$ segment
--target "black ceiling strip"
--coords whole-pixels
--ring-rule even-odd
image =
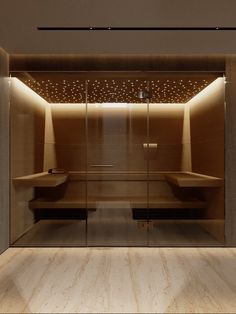
[[[235,31],[236,27],[38,27],[36,28],[40,31]]]

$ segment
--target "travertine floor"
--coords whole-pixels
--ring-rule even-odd
[[[86,225],[85,221],[67,220],[42,220],[38,222],[25,234],[12,244],[16,247],[41,247],[52,246],[56,247],[61,246],[65,247],[90,246],[139,246],[218,246],[223,244],[215,239],[212,235],[202,228],[198,221],[190,220],[154,220],[148,230],[144,228],[139,227],[138,222],[129,217],[126,212],[119,209],[117,212],[108,210],[104,216],[104,210],[93,213],[89,216],[87,227],[87,242],[86,239]]]
[[[92,248],[29,248],[25,249],[17,248],[11,248],[0,256],[0,313],[7,313],[151,313],[200,313],[236,313],[236,249],[212,248]]]

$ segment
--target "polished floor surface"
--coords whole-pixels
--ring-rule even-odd
[[[7,313],[191,313],[236,313],[236,249],[230,248],[63,248],[11,248],[0,256],[0,313]]]
[[[89,215],[86,233],[86,223],[82,220],[42,220],[37,223],[26,233],[12,245],[16,246],[66,246],[70,247],[77,246],[149,246],[212,246],[218,246],[224,244],[218,241],[209,233],[195,220],[153,220],[149,226],[148,233],[146,228],[140,222],[133,220],[128,211],[114,210],[110,214],[110,211],[104,209],[90,214]]]

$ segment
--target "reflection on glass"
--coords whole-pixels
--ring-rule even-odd
[[[141,207],[147,212],[147,161],[142,143],[147,142],[147,103],[132,103],[129,99],[129,92],[124,92],[132,87],[133,82],[126,78],[121,77],[118,81],[113,78],[99,80],[101,89],[97,91],[95,83],[98,79],[90,80],[88,86],[87,121],[88,130],[87,155],[87,165],[88,175],[87,179],[88,197],[88,245],[133,246],[142,246],[147,245],[147,229],[142,227],[138,221],[134,219],[136,206]],[[132,96],[133,100],[140,101],[134,91]]]
[[[16,73],[11,81],[11,243],[16,246],[110,246],[221,245],[224,241],[224,80],[215,74],[205,73],[156,73],[152,72],[118,73],[55,73],[31,72],[33,73]],[[46,175],[47,170],[56,168],[65,173]]]

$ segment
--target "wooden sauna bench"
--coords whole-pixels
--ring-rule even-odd
[[[103,202],[107,201],[112,202],[126,201],[130,203],[131,208],[145,208],[147,205],[147,201],[145,198],[137,197],[104,197],[93,199],[89,199],[87,205],[85,199],[80,198],[71,195],[69,196],[65,194],[64,196],[58,198],[38,197],[29,202],[29,207],[32,209],[45,209],[49,208],[54,209],[61,208],[82,209],[87,207],[90,208],[96,208],[99,202]],[[219,178],[188,172],[153,172],[149,174],[149,180],[154,181],[158,180],[167,182],[175,185],[179,188],[190,187],[195,188],[204,187],[217,187],[222,185],[223,180]],[[147,180],[147,174],[144,172],[97,172],[91,171],[86,176],[86,172],[71,171],[66,175],[65,175],[63,183],[67,180],[69,185],[71,181],[85,181],[86,177],[90,181],[98,181],[102,180],[107,181],[143,181]],[[178,198],[172,194],[167,197],[157,197],[159,198],[151,197],[149,200],[149,208],[188,208],[195,209],[206,208],[207,203],[197,198]],[[44,173],[46,181],[48,176],[53,177],[55,176],[55,181],[57,175],[45,174]],[[43,186],[41,185],[37,185],[33,182],[34,186]],[[58,180],[55,184],[60,184]],[[49,187],[54,185],[44,185]],[[38,180],[36,175],[35,180]]]
[[[13,178],[12,180],[14,184],[19,185],[23,185],[33,187],[54,187],[59,185],[67,181],[68,177],[68,174],[50,174],[47,172],[40,172],[42,173],[38,173],[30,175],[19,177]]]
[[[69,180],[74,181],[82,181],[86,180],[86,176],[89,181],[101,181],[99,180],[106,181],[146,181],[148,178],[147,172],[145,171],[102,171],[104,172],[98,171],[88,171],[88,172],[87,176],[85,171],[69,171]],[[153,172],[149,175],[149,179],[156,180],[165,180],[165,174],[168,172]]]
[[[120,171],[108,172],[99,172],[91,171],[86,176],[86,172],[71,171],[66,174],[49,174],[45,172],[35,174],[21,177],[13,178],[13,184],[39,188],[52,188],[64,184],[62,183],[70,184],[70,181],[84,181],[87,179],[90,181],[98,181],[102,180],[107,181],[147,181],[147,176],[146,172],[124,172]],[[29,207],[32,209],[45,209],[49,208],[53,209],[66,208],[76,209],[89,208],[96,208],[98,203],[106,201],[114,202],[125,201],[130,202],[131,208],[146,208],[146,198],[136,197],[127,197],[121,198],[117,197],[111,198],[113,197],[90,199],[86,205],[86,200],[73,196],[65,195],[57,198],[49,197],[51,198],[38,197],[29,202]],[[172,185],[174,185],[181,189],[186,187],[197,188],[201,187],[210,188],[222,186],[223,180],[215,177],[189,172],[151,172],[149,175],[149,181],[165,181]],[[149,201],[149,208],[192,208],[190,209],[206,208],[206,202],[195,198],[186,198],[182,199],[178,198],[173,195],[169,195],[168,197],[160,198],[151,197]]]
[[[170,173],[165,175],[167,182],[171,183],[178,186],[179,187],[218,187],[222,186],[223,182],[223,180],[219,178],[211,176],[204,175],[196,173],[188,172],[184,172],[180,173]]]
[[[145,171],[135,172],[115,171],[105,172],[93,171],[89,171],[87,175],[87,179],[90,181],[104,180],[105,181],[144,181],[148,180],[152,181],[161,180],[165,180],[169,183],[176,185],[179,187],[220,187],[223,183],[223,179],[217,177],[209,176],[191,172],[182,172],[178,171],[170,172],[154,171],[149,173],[149,176]],[[86,180],[86,176],[86,172],[73,171],[69,171],[69,180],[76,181],[82,180]]]
[[[65,174],[49,174],[45,172],[19,177],[13,178],[13,183],[20,185],[25,185],[33,187],[54,187],[64,183],[68,180],[71,181],[84,181],[87,179],[90,181],[104,180],[105,181],[145,181],[148,179],[152,181],[159,180],[165,180],[170,183],[174,184],[180,187],[217,187],[222,186],[223,180],[219,178],[190,172],[150,172],[148,176],[146,172],[129,172],[121,171],[105,172],[101,172],[89,171],[87,175],[85,171],[70,171]]]
[[[52,208],[50,209],[69,208],[81,209],[88,208],[97,208],[98,202],[105,202],[105,201],[117,203],[120,202],[130,202],[130,208],[143,208],[147,207],[147,201],[145,198],[133,197],[128,198],[126,197],[123,198],[119,197],[105,197],[93,199],[89,199],[86,205],[86,200],[73,198],[63,197],[59,199],[41,198],[35,199],[29,202],[29,209],[42,208]],[[167,209],[176,208],[189,208],[193,209],[206,208],[206,203],[197,199],[193,199],[181,200],[173,196],[169,197],[163,198],[151,198],[149,201],[149,208],[169,208]]]

